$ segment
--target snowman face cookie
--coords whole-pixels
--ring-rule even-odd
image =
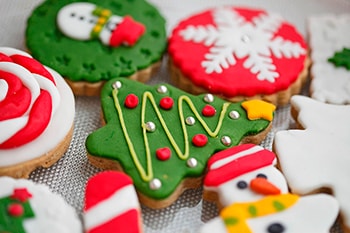
[[[280,171],[274,166],[276,162],[276,157],[272,152],[253,144],[245,144],[222,151],[212,156],[208,163],[209,170],[204,181],[204,190],[210,192],[216,192],[219,197],[219,201],[221,205],[226,206],[236,202],[244,202],[257,200],[267,195],[275,195],[288,192],[287,184],[284,177]]]
[[[335,199],[331,196],[324,194],[319,194],[302,197],[291,194],[282,194],[284,195],[269,196],[254,202],[233,204],[221,211],[220,216],[210,221],[201,228],[200,233],[209,233],[213,232],[222,233],[232,232],[257,233],[303,233],[314,232],[325,233],[329,231],[335,220],[338,214],[339,206]]]
[[[71,38],[78,40],[88,40],[98,38],[104,45],[116,47],[122,44],[130,46],[134,45],[145,31],[145,27],[140,23],[135,21],[129,16],[122,17],[117,15],[113,15],[109,9],[99,7],[94,4],[85,2],[79,2],[75,3],[72,3],[65,6],[60,10],[57,16],[57,25],[63,34]]]

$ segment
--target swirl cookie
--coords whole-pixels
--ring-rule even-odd
[[[44,2],[35,9],[28,20],[26,35],[26,43],[29,50],[36,59],[58,71],[66,80],[72,88],[74,93],[78,95],[98,95],[104,82],[116,77],[127,77],[144,82],[148,80],[159,67],[166,45],[165,21],[156,8],[143,0],[126,1],[96,0],[86,2],[66,0],[59,1],[49,0]]]
[[[307,53],[307,47],[303,37],[292,24],[283,19],[280,15],[257,9],[230,7],[229,6],[209,9],[181,21],[174,29],[169,40],[168,50],[170,59],[170,67],[172,78],[179,87],[194,94],[203,93],[211,93],[234,102],[239,100],[256,98],[265,100],[277,105],[284,105],[289,102],[290,96],[299,92],[306,77],[309,63]]]
[[[310,40],[311,57],[312,61],[311,74],[312,80],[310,86],[310,91],[311,97],[320,101],[332,104],[350,104],[350,35],[348,30],[350,22],[350,14],[344,14],[340,15],[327,15],[310,17],[308,21],[308,29]]]
[[[16,177],[28,177],[31,171],[39,167],[49,167],[59,159],[66,151],[71,141],[75,111],[75,106],[74,97],[71,90],[64,80],[58,73],[51,69],[44,66],[25,52],[16,49],[5,47],[0,47],[0,162],[0,175],[6,175]]]
[[[103,169],[121,170],[132,177],[141,202],[152,208],[160,208],[168,206],[175,201],[182,192],[186,189],[200,186],[208,158],[216,152],[238,144],[250,142],[257,143],[263,140],[270,128],[274,115],[275,105],[259,100],[253,100],[232,104],[210,94],[196,96],[192,96],[169,85],[148,86],[138,82],[121,78],[110,80],[103,88],[101,99],[105,125],[88,136],[86,143],[89,161],[94,165]]]
[[[328,104],[303,96],[294,96],[292,99],[292,115],[297,122],[300,129],[294,129],[277,132],[274,143],[274,149],[279,159],[280,166],[293,193],[302,194],[307,194],[317,192],[323,192],[332,193],[338,201],[340,205],[341,218],[343,223],[345,232],[350,232],[350,207],[348,182],[347,177],[350,177],[350,172],[348,168],[350,149],[349,145],[350,139],[350,125],[348,124],[350,116],[350,105],[336,105]]]
[[[51,192],[48,187],[41,184],[36,184],[28,180],[21,179],[17,180],[9,177],[0,177],[0,232],[27,233],[43,233],[47,232],[56,233],[78,233],[82,232],[82,226],[79,218],[74,209],[65,202],[63,198]]]

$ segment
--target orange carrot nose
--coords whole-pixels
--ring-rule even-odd
[[[276,195],[281,193],[280,189],[270,182],[266,179],[266,178],[258,177],[250,181],[250,187],[254,192],[265,195]]]

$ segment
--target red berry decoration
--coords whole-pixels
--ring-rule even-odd
[[[202,115],[208,117],[214,116],[216,114],[216,110],[213,106],[209,105],[206,105],[202,110]]]
[[[8,211],[9,215],[11,216],[18,217],[23,215],[24,211],[24,209],[22,205],[17,203],[15,203],[10,205],[9,204]]]
[[[168,110],[172,108],[174,103],[174,100],[170,97],[165,97],[161,99],[160,102],[160,107],[165,110]]]
[[[137,107],[137,106],[139,102],[139,101],[138,97],[134,94],[129,94],[126,98],[124,103],[125,107],[132,109],[136,107]]]
[[[202,147],[206,145],[208,141],[208,139],[206,135],[202,134],[199,134],[195,135],[192,139],[193,146],[194,145],[198,147]]]
[[[169,148],[167,147],[163,147],[165,148],[160,148],[156,150],[156,155],[159,160],[163,161],[168,160],[171,156],[171,152]]]

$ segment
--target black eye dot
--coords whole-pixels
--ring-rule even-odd
[[[237,187],[240,189],[244,189],[248,187],[248,186],[247,182],[243,181],[239,181],[237,184]]]
[[[269,225],[267,229],[267,232],[270,233],[283,233],[285,231],[285,227],[282,224],[278,223],[273,223]]]
[[[79,19],[80,20],[84,20],[86,18],[84,16],[80,16]]]
[[[75,17],[76,15],[74,12],[70,14],[71,17]]]
[[[268,177],[264,174],[260,173],[255,177],[260,178],[268,179],[266,178]]]

